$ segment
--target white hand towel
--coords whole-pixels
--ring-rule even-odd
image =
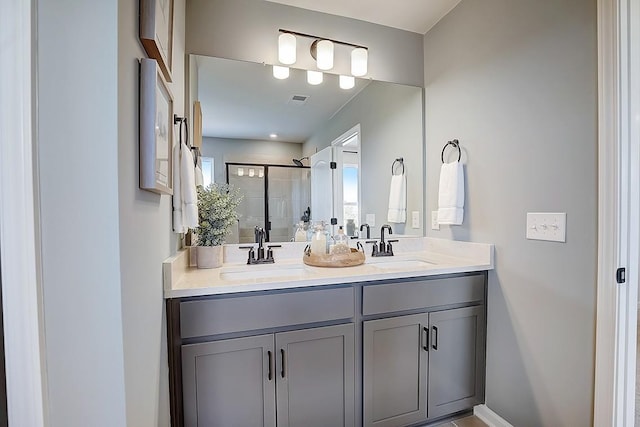
[[[184,226],[183,219],[183,214],[182,207],[183,205],[181,187],[181,158],[180,154],[181,150],[181,146],[178,142],[174,147],[173,152],[172,172],[173,182],[173,197],[172,201],[173,207],[173,231],[176,233],[186,233],[188,229]]]
[[[195,170],[193,158],[191,151],[185,144],[182,144],[181,151],[180,167],[181,177],[181,187],[183,206],[182,212],[184,225],[189,228],[196,228],[198,224],[197,192],[195,182]]]
[[[392,175],[389,197],[389,204],[387,221],[391,223],[406,223],[406,178],[404,174],[400,175]]]
[[[464,173],[462,163],[456,162],[442,164],[440,176],[438,202],[438,224],[461,225],[463,221],[464,209]]]

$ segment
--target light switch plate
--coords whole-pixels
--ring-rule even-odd
[[[526,238],[533,240],[540,240],[560,242],[566,242],[566,213],[527,213],[526,229]]]
[[[420,228],[420,224],[419,211],[412,211],[412,228],[414,229],[418,229]]]
[[[375,225],[375,214],[366,214],[366,222],[370,227],[374,227]]]
[[[438,220],[438,211],[432,211],[431,214],[431,229],[434,230],[439,230],[440,228],[440,226]]]

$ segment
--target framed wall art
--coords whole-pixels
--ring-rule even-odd
[[[161,194],[172,194],[172,158],[173,136],[173,117],[174,111],[172,95],[168,88],[158,64],[154,59],[142,58],[140,66],[139,144],[140,167],[139,188]]]
[[[172,82],[172,61],[174,0],[140,0],[140,39],[148,56],[156,60],[167,82]]]

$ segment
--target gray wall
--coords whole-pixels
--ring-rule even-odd
[[[166,329],[161,262],[176,251],[176,235],[172,233],[171,214],[171,197],[158,195],[138,189],[138,131],[138,59],[146,56],[138,38],[138,1],[119,0],[118,41],[118,154],[120,265],[120,276],[122,291],[121,307],[123,326],[125,379],[127,402],[127,425],[139,427],[169,426],[169,403]],[[176,114],[184,117],[184,69],[185,65],[184,38],[185,0],[174,0],[173,81],[169,86],[174,98],[174,109]]]
[[[186,51],[190,53],[271,64],[277,63],[277,39],[279,28],[306,33],[363,45],[369,48],[369,78],[423,87],[422,35],[347,18],[302,9],[261,0],[189,0],[187,10]],[[349,73],[349,48],[336,46],[334,73]],[[310,69],[313,64],[313,60],[299,48],[296,68]],[[305,43],[306,39],[301,39],[298,43]]]
[[[109,427],[125,425],[125,389],[121,298],[118,193],[118,79],[118,2],[114,0],[86,2],[77,1],[39,0],[35,2],[37,10],[36,70],[37,74],[37,110],[36,177],[39,194],[39,224],[41,243],[42,304],[44,313],[45,363],[48,380],[46,391],[49,408],[49,425],[53,427]]]
[[[391,175],[391,166],[395,158],[404,157],[407,180],[407,224],[392,224],[394,234],[406,234],[423,235],[423,228],[411,229],[411,211],[423,212],[423,175],[423,92],[421,88],[377,82],[372,82],[324,126],[315,133],[303,146],[304,155],[308,156],[328,146],[334,140],[357,124],[361,124],[362,202],[362,222],[366,221],[364,214],[376,214],[376,225],[371,235],[379,236],[378,228],[386,223]],[[381,191],[369,191],[377,188]]]
[[[425,36],[425,59],[428,209],[437,209],[440,152],[445,141],[458,137],[464,150],[467,178],[464,225],[428,232],[428,236],[496,243],[496,270],[490,274],[488,305],[488,327],[486,403],[515,426],[586,426],[592,424],[594,374],[597,202],[597,97],[596,1],[592,0],[486,1],[464,0]],[[526,211],[567,212],[567,243],[525,240]]]
[[[272,164],[282,164],[293,165],[292,161],[293,157],[298,159],[302,157],[302,144],[272,141],[240,140],[207,137],[203,137],[202,155],[205,157],[214,157],[214,181],[220,183],[226,182],[226,173],[225,162],[232,162],[259,163]]]

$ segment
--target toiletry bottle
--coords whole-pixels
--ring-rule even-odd
[[[314,233],[311,239],[311,253],[315,255],[322,255],[320,256],[326,255],[327,251],[327,241],[325,232],[323,224],[317,224],[314,229]]]
[[[304,228],[304,222],[300,221],[297,226],[297,228],[295,232],[294,239],[295,242],[306,242],[307,240],[307,232]]]
[[[344,234],[344,230],[342,226],[340,226],[338,231],[338,235],[334,236],[335,243],[333,247],[332,254],[345,254],[351,252],[348,243],[348,237]]]

